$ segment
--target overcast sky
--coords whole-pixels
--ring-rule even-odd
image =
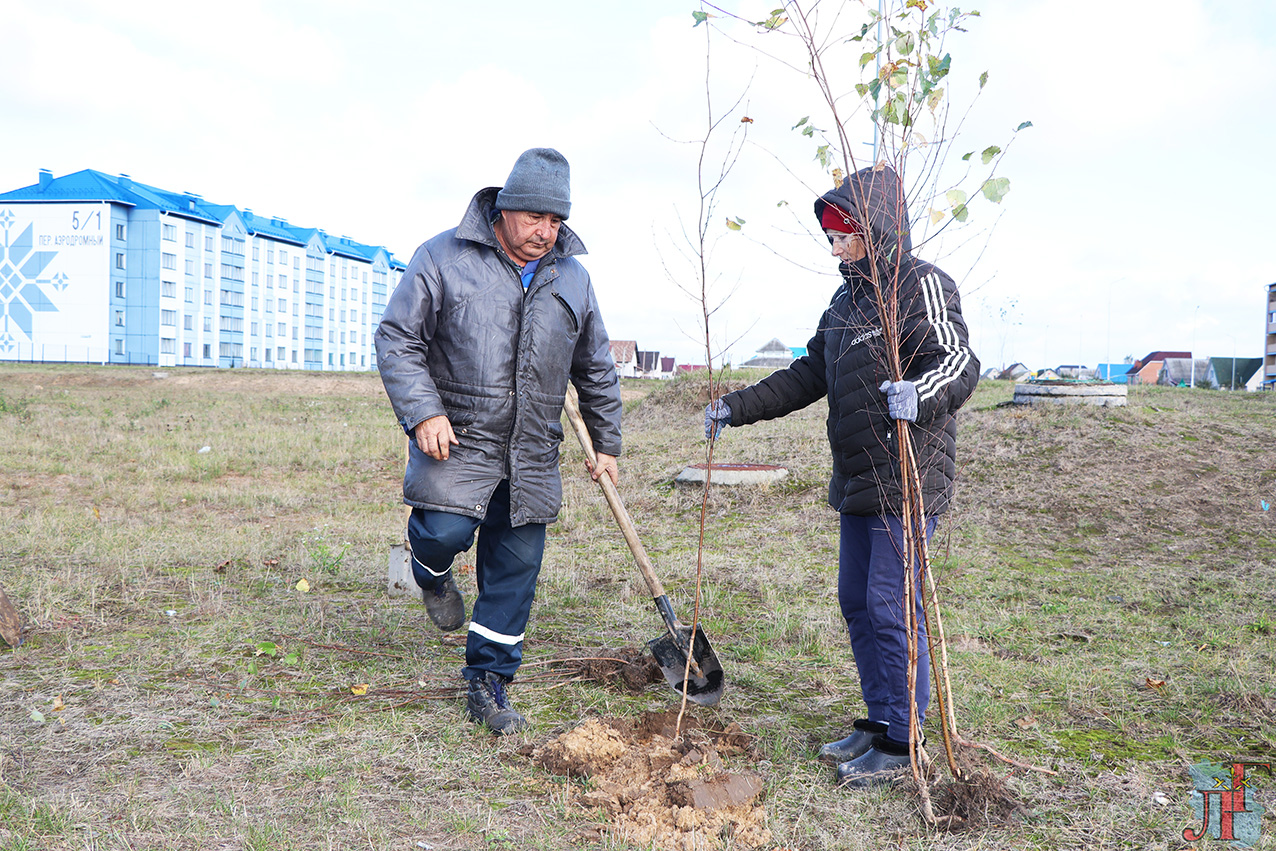
[[[679,236],[698,219],[696,161],[706,122],[706,27],[692,27],[696,0],[441,3],[236,0],[208,4],[8,0],[0,33],[0,192],[33,184],[41,167],[60,175],[89,167],[387,247],[405,263],[421,241],[456,224],[475,190],[503,183],[516,156],[529,146],[557,147],[572,163],[573,227],[582,238],[610,334],[691,363],[705,361],[701,307],[682,291],[699,288]],[[1276,64],[1276,5],[1264,0],[1115,0],[986,0],[968,32],[949,38],[955,106],[966,119],[945,134],[958,154],[1014,140],[997,171],[1012,182],[1003,204],[972,203],[970,222],[921,250],[959,281],[976,351],[986,366],[1022,361],[1032,367],[1113,361],[1159,349],[1194,350],[1198,356],[1261,356],[1267,284],[1276,279],[1269,229],[1276,177],[1265,151],[1276,134],[1270,69]],[[832,186],[814,157],[814,142],[791,129],[804,115],[827,128],[814,84],[755,49],[783,52],[782,40],[730,25],[708,43],[710,94],[721,113],[744,99],[714,140],[749,129],[712,221],[712,346],[741,362],[772,338],[803,346],[837,283],[827,243],[808,236],[812,195]],[[848,91],[858,79],[858,47],[839,52],[830,72]],[[722,4],[748,17],[763,18],[776,0]],[[856,157],[869,160],[871,132],[864,124]],[[739,233],[724,228],[727,216],[746,220]],[[709,160],[716,169],[723,148],[714,142]],[[971,107],[982,71],[988,84]]]

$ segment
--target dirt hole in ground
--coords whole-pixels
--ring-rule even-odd
[[[676,736],[678,708],[648,713],[636,720],[592,718],[539,747],[528,747],[523,753],[547,771],[576,779],[570,786],[570,801],[589,810],[605,813],[610,820],[595,831],[636,846],[685,851],[726,848],[756,848],[772,841],[762,800],[764,785],[760,776],[749,768],[756,760],[751,738],[734,722],[728,725],[696,718],[689,710],[683,718],[680,734]]]

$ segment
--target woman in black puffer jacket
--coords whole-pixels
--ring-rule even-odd
[[[839,599],[859,673],[867,718],[856,720],[848,736],[821,748],[820,757],[838,763],[838,782],[859,788],[885,781],[893,770],[908,765],[907,638],[904,625],[900,466],[897,419],[909,420],[920,473],[928,536],[934,530],[934,518],[948,509],[955,476],[956,412],[971,395],[979,378],[979,361],[971,351],[955,283],[942,270],[913,256],[902,184],[892,169],[862,169],[815,202],[815,214],[829,238],[844,280],[822,317],[805,355],[753,386],[724,396],[706,409],[706,434],[713,437],[723,425],[741,426],[786,415],[827,396],[829,410],[827,428],[833,463],[828,503],[840,513]],[[929,699],[929,656],[920,608],[916,697],[919,720],[923,718]],[[894,305],[886,326],[898,332],[884,335],[880,304]],[[897,357],[902,380],[892,381],[892,355]],[[898,340],[897,353],[886,351],[886,338]]]

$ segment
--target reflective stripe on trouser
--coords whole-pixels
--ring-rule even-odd
[[[443,512],[414,509],[409,524],[409,541],[412,550],[414,578],[424,588],[433,588],[436,581],[446,576],[456,555],[468,549],[478,537],[475,565],[478,594],[473,606],[467,639],[465,679],[473,679],[488,670],[512,679],[521,662],[523,640],[544,552],[546,529],[545,524],[527,524],[513,529],[509,522],[509,480],[502,480],[489,500],[485,519],[481,520]]]
[[[902,611],[904,572],[902,548],[902,525],[899,517],[865,517],[841,514],[838,592],[841,611],[846,622],[869,720],[891,724],[892,738],[906,742],[908,729],[907,642]],[[928,642],[920,604],[921,587],[917,584],[918,658],[916,692],[919,722],[924,720],[930,693]],[[928,541],[934,529],[934,518],[927,518],[926,534]]]

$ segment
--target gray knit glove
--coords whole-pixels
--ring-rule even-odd
[[[879,390],[887,395],[889,414],[894,419],[915,422],[918,415],[918,396],[915,384],[910,381],[902,380],[897,382],[885,381],[880,385]]]
[[[723,428],[729,425],[732,414],[728,405],[721,399],[716,399],[705,408],[705,435],[707,442],[715,439]]]

